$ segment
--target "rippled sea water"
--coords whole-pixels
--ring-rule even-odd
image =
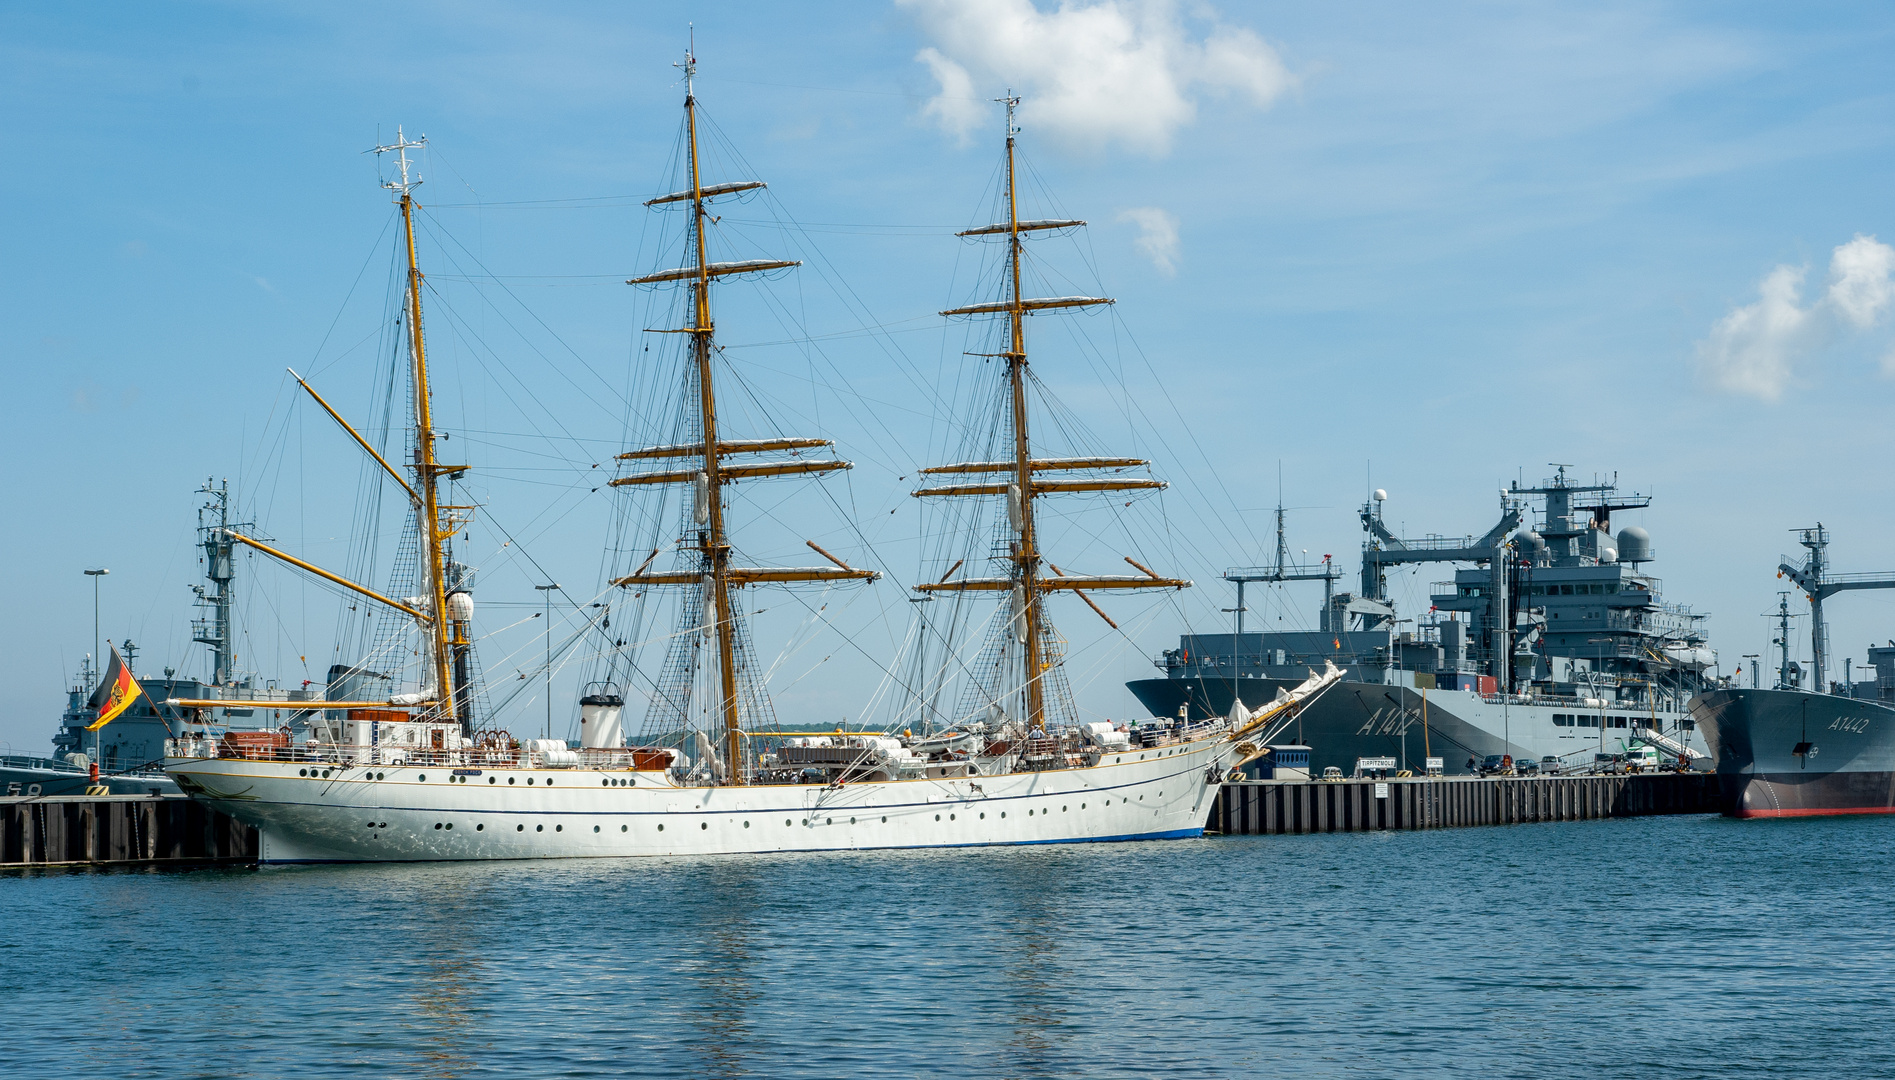
[[[1065,847],[740,858],[132,872],[33,871],[0,876],[0,1075],[117,1077],[422,1076],[928,1077],[1547,1076],[1895,1076],[1895,857],[1895,820],[1764,822],[1688,816],[1394,834],[1235,838]]]

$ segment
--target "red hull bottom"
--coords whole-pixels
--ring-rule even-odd
[[[1738,818],[1779,818],[1854,815],[1895,814],[1895,773],[1873,772],[1850,772],[1825,774],[1762,774],[1740,775],[1727,774],[1723,777],[1725,813]]]

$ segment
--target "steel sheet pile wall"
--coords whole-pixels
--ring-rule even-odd
[[[1387,798],[1376,798],[1377,781],[1258,782],[1226,785],[1209,823],[1210,829],[1228,834],[1278,834],[1442,828],[1667,814],[1714,813],[1720,809],[1718,777],[1711,773],[1647,775],[1472,779],[1394,780],[1385,782]]]
[[[0,798],[0,865],[13,866],[186,862],[255,862],[259,849],[258,831],[188,798],[131,796],[73,797]]]

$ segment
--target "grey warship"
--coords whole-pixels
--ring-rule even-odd
[[[1810,666],[1806,669],[1791,656],[1790,614],[1785,593],[1778,614],[1779,665],[1771,688],[1723,686],[1700,694],[1688,706],[1711,750],[1720,779],[1725,813],[1739,818],[1895,813],[1895,643],[1867,648],[1869,679],[1854,679],[1852,661],[1845,661],[1843,679],[1831,682],[1824,677],[1831,657],[1823,601],[1844,591],[1895,588],[1895,573],[1831,574],[1828,565],[1828,531],[1821,525],[1797,531],[1806,555],[1796,562],[1786,555],[1777,568],[1806,594],[1810,604]]]
[[[205,711],[202,719],[215,731],[271,729],[297,715],[290,703],[322,698],[321,690],[281,688],[237,668],[235,612],[235,573],[229,485],[207,482],[198,492],[206,498],[199,509],[198,542],[206,583],[194,587],[199,615],[190,622],[194,642],[208,646],[210,670],[206,678],[183,676],[166,667],[161,676],[137,672],[138,645],[128,639],[117,647],[144,692],[121,715],[96,731],[89,728],[99,715],[88,703],[100,675],[90,656],[66,687],[66,705],[52,740],[52,756],[0,755],[0,794],[19,796],[80,795],[95,787],[114,795],[180,794],[176,783],[162,769],[166,740],[185,734],[183,710],[164,703],[176,698],[229,700],[231,705]]]
[[[1570,770],[1633,759],[1709,764],[1685,703],[1707,685],[1716,657],[1707,644],[1703,615],[1662,599],[1662,582],[1645,571],[1654,556],[1649,535],[1636,525],[1611,533],[1611,514],[1650,505],[1649,496],[1620,492],[1616,482],[1576,483],[1561,465],[1553,477],[1533,487],[1514,482],[1502,491],[1500,519],[1479,537],[1400,539],[1383,522],[1384,492],[1378,491],[1359,511],[1365,535],[1358,593],[1335,591],[1342,574],[1328,557],[1316,565],[1290,562],[1279,513],[1276,565],[1231,569],[1223,576],[1238,587],[1235,633],[1188,634],[1154,661],[1165,675],[1126,683],[1140,703],[1157,715],[1222,716],[1238,701],[1255,708],[1329,660],[1345,671],[1343,681],[1305,711],[1284,738],[1310,747],[1312,769],[1352,771],[1360,759],[1394,759],[1399,769],[1421,772],[1432,764],[1448,775],[1481,771],[1492,758]],[[1245,585],[1320,580],[1325,594],[1315,631],[1244,631]],[[1427,617],[1407,630],[1386,587],[1391,566],[1459,562],[1452,581],[1434,583]]]

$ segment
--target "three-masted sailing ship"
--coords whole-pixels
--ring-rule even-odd
[[[722,280],[795,268],[791,259],[712,260],[706,241],[714,200],[761,188],[761,181],[706,179],[701,170],[694,56],[685,57],[686,187],[647,204],[685,211],[687,265],[632,279],[630,284],[687,289],[683,338],[680,440],[626,451],[616,488],[685,494],[674,568],[652,570],[658,551],[611,584],[631,592],[678,591],[678,622],[646,728],[666,728],[665,744],[626,746],[618,689],[604,686],[581,699],[581,741],[515,739],[477,725],[467,673],[472,607],[447,546],[469,509],[443,504],[437,483],[460,468],[435,462],[406,141],[398,138],[405,248],[414,459],[405,478],[357,434],[356,439],[407,492],[419,530],[423,597],[395,599],[241,536],[234,537],[411,618],[425,639],[433,675],[418,691],[384,700],[324,701],[326,721],[281,746],[235,745],[207,737],[178,740],[167,769],[193,795],[261,828],[264,862],[596,857],[984,845],[1187,837],[1201,835],[1218,787],[1300,704],[1335,681],[1326,671],[1259,713],[1209,719],[1155,718],[1132,725],[1077,721],[1064,678],[1061,645],[1046,612],[1048,596],[1114,590],[1176,590],[1190,585],[1126,558],[1139,574],[1090,576],[1064,572],[1048,559],[1036,521],[1036,502],[1065,492],[1131,492],[1160,482],[1122,475],[1142,458],[1036,456],[1031,434],[1026,318],[1036,313],[1111,303],[1102,297],[1027,297],[1022,287],[1023,244],[1036,233],[1083,227],[1081,220],[1022,220],[1016,207],[1014,97],[1007,101],[1005,220],[960,234],[1006,244],[1002,296],[941,314],[1000,321],[1002,442],[1004,455],[925,468],[917,498],[1001,500],[1004,541],[992,552],[993,573],[956,576],[966,559],[915,590],[926,596],[994,594],[1001,604],[970,677],[972,708],[924,732],[789,731],[774,722],[738,593],[770,584],[870,584],[877,576],[807,542],[830,566],[791,568],[737,566],[726,488],[737,481],[847,470],[826,438],[741,436],[720,415],[711,299]]]

